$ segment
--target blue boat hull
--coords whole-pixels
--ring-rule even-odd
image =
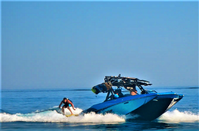
[[[148,120],[153,120],[160,116],[161,115],[166,111],[169,109],[181,99],[182,99],[183,95],[178,95],[174,93],[170,92],[171,93],[154,93],[146,94],[131,96],[131,95],[107,101],[94,105],[88,109],[84,111],[83,112],[83,113],[87,113],[92,112],[105,114],[106,113],[111,113],[121,115],[133,116],[133,119]]]
[[[154,93],[152,94],[137,95],[133,96],[131,95],[115,99],[94,105],[88,109],[82,112],[86,113],[91,112],[106,114],[104,113],[112,113],[120,115],[124,115],[128,114],[142,106],[158,96]]]
[[[150,121],[155,119],[162,115],[162,114],[168,110],[180,100],[183,98],[183,95],[181,95],[175,94],[171,92],[172,93],[162,93],[157,95],[157,97],[146,104],[138,108],[130,113],[128,114],[132,116],[137,116],[136,119],[142,120],[146,120]]]

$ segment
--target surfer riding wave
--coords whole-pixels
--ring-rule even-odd
[[[62,107],[62,111],[64,115],[64,109],[67,108],[71,113],[72,116],[73,114],[70,108],[69,107],[69,103],[72,107],[74,111],[75,110],[74,106],[75,105],[71,102],[72,101],[67,98],[63,98],[63,99],[60,104],[59,107],[60,108],[63,103],[64,105]]]

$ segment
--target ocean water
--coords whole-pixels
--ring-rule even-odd
[[[180,94],[184,94],[184,98],[179,102],[175,105],[168,111],[154,121],[140,121],[131,119],[131,120],[126,119],[125,116],[120,116],[113,114],[106,114],[106,115],[91,113],[81,116],[66,117],[60,114],[55,111],[63,98],[66,97],[72,100],[75,106],[76,110],[71,110],[76,114],[81,112],[83,110],[88,108],[93,105],[104,101],[106,94],[100,94],[96,95],[92,93],[90,89],[49,89],[19,90],[1,90],[1,103],[0,122],[2,131],[18,131],[29,130],[46,131],[57,130],[55,131],[64,130],[129,130],[133,130],[137,131],[144,130],[146,131],[153,130],[175,131],[182,130],[190,131],[195,130],[199,130],[199,88],[197,87],[182,87],[168,88],[170,87],[154,88],[150,87],[149,89],[154,89],[158,92],[167,92],[172,91]],[[65,112],[68,114],[69,112],[66,108]]]

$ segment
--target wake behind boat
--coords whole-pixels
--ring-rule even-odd
[[[107,95],[105,101],[101,103],[92,106],[86,110],[83,111],[83,113],[87,113],[92,112],[105,114],[106,113],[111,113],[121,115],[128,115],[132,116],[137,119],[146,120],[153,120],[157,118],[161,115],[168,110],[180,100],[184,97],[183,96],[182,94],[177,94],[172,92],[158,93],[154,90],[150,91],[146,90],[141,86],[147,86],[152,85],[149,81],[143,80],[141,80],[137,78],[125,77],[121,77],[121,75],[117,76],[105,76],[104,81],[104,83],[96,85],[91,89],[95,94],[102,93],[107,93]],[[122,92],[122,87],[130,92],[130,94],[125,94],[125,96]],[[136,87],[138,87],[141,93],[137,93]],[[116,86],[116,89],[111,88]]]

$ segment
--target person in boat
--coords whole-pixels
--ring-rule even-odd
[[[119,97],[118,93],[115,93],[114,96],[115,99],[119,98]]]
[[[121,89],[117,89],[113,92],[115,93],[114,97],[116,98],[123,97],[123,95],[121,91]]]
[[[137,95],[137,92],[136,88],[131,88],[130,90],[130,94],[133,95]]]
[[[137,95],[136,85],[134,84],[130,87],[124,86],[124,88],[128,90],[129,92],[130,90],[130,94],[133,95]],[[123,82],[126,83],[130,83],[130,80],[124,80],[123,78]]]
[[[129,87],[128,90],[129,90],[131,95],[137,95],[136,85],[132,85],[132,87]]]
[[[73,114],[69,106],[69,103],[72,107],[74,111],[75,110],[74,106],[75,105],[71,102],[72,101],[67,98],[63,98],[63,99],[60,104],[59,107],[60,108],[63,103],[64,105],[62,107],[62,111],[64,115],[64,109],[67,108],[70,112],[72,116]]]

